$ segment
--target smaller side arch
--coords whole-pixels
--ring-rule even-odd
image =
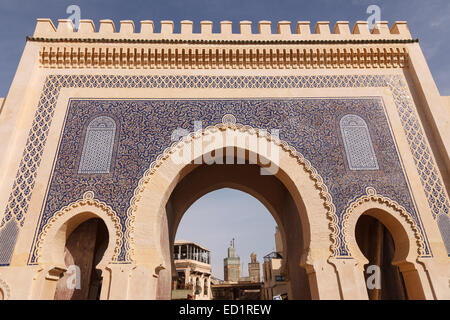
[[[416,223],[402,206],[388,198],[377,194],[374,188],[368,187],[366,190],[366,195],[361,197],[352,203],[347,209],[344,215],[343,226],[343,236],[350,256],[356,260],[356,266],[362,273],[365,265],[369,262],[362,252],[356,240],[356,225],[359,219],[363,215],[368,215],[380,221],[388,230],[393,238],[395,248],[395,252],[392,261],[393,265],[398,266],[404,280],[408,297],[410,299],[425,299],[432,296],[428,277],[423,267],[419,262],[419,259],[424,252],[424,242]]]
[[[94,192],[88,191],[83,195],[83,199],[74,202],[58,211],[44,228],[39,236],[36,247],[36,254],[38,265],[47,265],[64,266],[63,250],[67,238],[76,227],[85,221],[92,218],[98,218],[102,219],[108,229],[109,237],[108,247],[105,252],[103,258],[98,265],[101,269],[112,262],[116,261],[121,249],[123,238],[123,234],[119,218],[113,209],[105,203],[95,199]]]
[[[388,198],[378,194],[374,188],[368,187],[365,195],[351,203],[345,212],[343,218],[343,227],[342,231],[345,243],[351,256],[360,261],[368,262],[360,250],[356,242],[355,234],[356,224],[360,216],[364,214],[368,214],[378,219],[384,224],[394,237],[395,244],[400,247],[396,249],[396,254],[393,261],[404,260],[410,262],[415,262],[424,252],[424,242],[417,225],[405,208],[400,205],[396,202]],[[374,212],[375,209],[380,209],[380,211]],[[378,214],[383,211],[386,214]]]
[[[67,270],[64,257],[64,248],[68,238],[76,228],[84,222],[93,218],[100,218],[106,226],[109,238],[107,247],[100,262],[96,265],[96,269],[107,271],[107,275],[111,273],[110,267],[116,262],[122,246],[123,235],[119,218],[113,209],[105,203],[95,199],[94,192],[89,191],[84,194],[82,199],[74,202],[55,213],[53,217],[46,225],[40,234],[36,244],[36,260],[40,268],[37,272],[33,286],[32,293],[33,299],[48,299],[53,300],[55,295],[57,284],[60,278]],[[110,277],[106,276],[104,285],[102,285],[101,299],[108,299],[111,285]]]

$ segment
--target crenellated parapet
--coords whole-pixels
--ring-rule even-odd
[[[277,32],[272,34],[272,21],[258,21],[258,33],[252,33],[252,21],[239,21],[239,33],[232,33],[232,21],[220,21],[220,32],[213,33],[213,21],[200,21],[200,33],[193,33],[194,26],[193,22],[189,20],[180,21],[180,33],[174,33],[174,21],[164,20],[160,22],[160,32],[156,33],[154,22],[150,20],[140,21],[139,31],[132,20],[122,20],[117,29],[113,20],[100,20],[100,25],[97,31],[94,22],[86,19],[80,21],[78,30],[76,30],[71,20],[65,19],[59,19],[56,28],[51,19],[38,19],[33,38],[72,39],[137,39],[141,40],[160,39],[199,40],[253,40],[257,41],[284,40],[290,41],[303,40],[328,40],[332,41],[355,40],[412,40],[411,34],[405,21],[397,21],[390,28],[387,21],[380,21],[371,32],[369,28],[367,21],[357,21],[351,29],[349,21],[338,21],[332,30],[329,21],[318,21],[313,29],[310,21],[298,21],[295,27],[290,21],[278,21],[277,26]]]
[[[48,68],[339,68],[363,68],[406,67],[408,62],[407,44],[417,41],[412,38],[406,22],[400,21],[389,27],[388,22],[380,21],[371,32],[366,21],[357,21],[351,29],[349,21],[338,21],[332,30],[328,21],[318,21],[313,29],[309,21],[298,21],[293,31],[291,21],[281,21],[277,23],[276,33],[272,33],[272,23],[268,21],[259,21],[257,33],[252,33],[252,21],[240,21],[239,26],[239,33],[233,33],[231,21],[220,21],[220,32],[213,33],[213,21],[200,21],[200,33],[194,33],[193,22],[188,20],[181,21],[180,33],[174,33],[174,21],[161,21],[160,32],[155,32],[155,26],[152,20],[141,21],[139,31],[132,20],[121,20],[118,29],[112,20],[101,20],[97,31],[93,20],[81,20],[77,31],[70,19],[60,19],[56,28],[51,19],[38,19],[34,35],[27,40],[41,43],[40,57],[41,66]]]

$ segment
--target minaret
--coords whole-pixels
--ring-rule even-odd
[[[248,269],[250,281],[253,282],[259,282],[261,281],[260,276],[260,264],[257,260],[256,255],[257,254],[253,253],[251,255],[251,261],[248,265]]]
[[[224,259],[224,280],[227,281],[234,282],[238,282],[240,277],[240,259],[236,254],[234,246],[234,238],[233,238],[228,249],[228,257]]]

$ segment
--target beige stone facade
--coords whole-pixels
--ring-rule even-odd
[[[273,300],[275,296],[284,299],[288,299],[288,289],[286,281],[286,260],[282,260],[285,254],[283,250],[283,244],[281,234],[279,228],[277,227],[274,237],[275,239],[275,251],[268,254],[264,256],[263,271],[263,276],[264,284],[263,293],[264,299],[269,300]]]
[[[210,250],[194,242],[179,240],[174,242],[174,269],[176,273],[173,277],[174,284],[172,288],[172,299],[187,299],[189,294],[193,300],[212,300],[212,292],[211,288],[212,274],[210,260]]]
[[[360,216],[372,216],[390,232],[396,248],[390,263],[400,270],[408,299],[450,299],[449,229],[450,119],[448,99],[440,95],[418,42],[413,39],[406,22],[381,23],[371,32],[365,22],[357,22],[352,30],[347,22],[337,22],[333,29],[328,22],[318,22],[312,32],[310,22],[278,22],[276,35],[271,33],[270,22],[260,21],[257,35],[251,32],[251,21],[241,21],[239,34],[232,34],[231,22],[221,21],[220,33],[212,33],[212,22],[202,21],[200,33],[193,33],[192,21],[181,21],[181,34],[173,34],[173,21],[161,21],[161,33],[155,33],[153,21],[142,21],[139,33],[132,21],[122,21],[117,29],[112,21],[103,19],[97,32],[91,20],[82,20],[77,33],[69,20],[59,20],[56,28],[49,19],[39,19],[33,37],[29,37],[9,92],[0,110],[1,176],[0,208],[4,208],[0,230],[0,296],[4,299],[54,299],[58,284],[68,271],[64,253],[67,239],[78,226],[94,217],[103,220],[110,238],[93,268],[102,274],[100,299],[170,299],[174,240],[179,222],[189,206],[203,194],[227,186],[247,192],[258,199],[269,209],[279,227],[285,253],[289,299],[369,299],[365,270],[379,251],[361,248],[357,230]],[[232,158],[246,163],[210,164],[208,159],[233,150]],[[182,129],[184,139],[170,139],[177,128]],[[262,129],[279,129],[280,135],[269,134]],[[179,161],[182,153],[190,155],[189,162]],[[193,122],[204,121],[200,130]]]
[[[287,286],[284,275],[281,255],[279,256],[275,255],[271,256],[267,255],[263,264],[264,286],[263,293],[265,300],[273,300],[273,298],[278,296],[284,299],[288,298],[287,291]]]

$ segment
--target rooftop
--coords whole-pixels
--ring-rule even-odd
[[[190,244],[198,247],[205,251],[209,252],[211,251],[207,248],[197,243],[192,241],[182,240],[176,240],[174,243],[175,247],[177,245],[185,245]]]

